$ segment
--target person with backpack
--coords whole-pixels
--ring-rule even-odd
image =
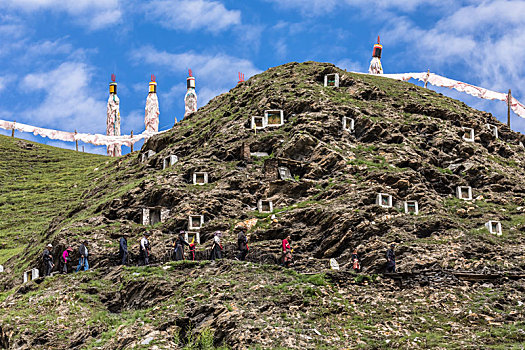
[[[126,265],[128,261],[128,253],[127,240],[125,237],[121,237],[119,241],[119,256],[121,263],[121,265]]]
[[[146,232],[140,241],[140,256],[142,264],[142,265],[146,266],[149,265],[150,249],[150,244],[148,238],[151,234],[148,232]]]
[[[189,244],[185,239],[184,234],[185,236],[185,231],[180,231],[179,235],[175,242],[175,260],[177,261],[184,260],[184,245],[189,246]]]
[[[290,245],[290,241],[291,241],[290,235],[286,235],[288,236],[286,238],[282,240],[282,266],[287,267],[292,263],[292,254],[293,250]]]
[[[245,234],[246,228],[244,227],[240,227],[239,229],[237,242],[238,246],[239,252],[236,258],[236,259],[241,261],[245,261],[246,256],[248,253],[249,249],[247,244],[247,240],[246,233]]]
[[[69,258],[70,253],[74,250],[70,246],[65,249],[62,255],[63,262],[62,260],[63,265],[62,272],[63,274],[67,274],[68,273],[68,269],[67,265],[70,259]]]
[[[216,231],[214,234],[213,246],[212,247],[210,260],[221,259],[222,257],[222,247],[220,239],[221,235],[222,235],[220,231]]]
[[[361,268],[359,256],[356,248],[354,250],[351,256],[352,267],[354,271],[354,272],[359,273],[361,270]]]
[[[79,255],[80,253],[79,263],[77,267],[76,272],[80,271],[82,267],[86,272],[89,268],[88,255],[88,251],[87,246],[88,242],[87,241],[83,241],[79,248]]]
[[[51,254],[52,246],[51,244],[48,244],[44,250],[42,256],[43,261],[44,265],[44,276],[50,276],[52,270],[54,266],[53,262],[53,258]]]
[[[393,242],[390,246],[390,249],[387,250],[386,255],[387,262],[386,271],[388,273],[395,273],[396,271],[395,250],[394,252],[395,245]]]

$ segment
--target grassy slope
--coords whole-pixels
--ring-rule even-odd
[[[43,233],[53,218],[77,201],[79,196],[89,187],[96,174],[95,168],[103,166],[107,159],[103,156],[76,152],[11,138],[0,136],[0,169],[0,248],[0,264],[23,250],[27,243],[40,240]]]
[[[494,291],[477,288],[457,296],[443,288],[415,300],[412,290],[397,294],[392,289],[379,286],[363,289],[351,287],[346,290],[335,290],[331,284],[323,280],[319,283],[305,280],[303,276],[286,275],[286,280],[272,280],[276,272],[272,269],[257,266],[256,274],[247,273],[247,280],[268,277],[265,296],[266,301],[252,300],[255,306],[274,303],[285,294],[299,299],[300,312],[279,315],[273,321],[272,328],[283,327],[294,329],[294,317],[306,319],[301,325],[317,329],[334,342],[320,340],[312,333],[305,333],[315,337],[309,346],[334,348],[334,344],[358,347],[389,347],[384,339],[393,340],[396,347],[442,347],[459,348],[471,343],[484,344],[503,348],[518,347],[524,336],[515,327],[523,327],[523,323],[504,321],[501,327],[488,326],[486,320],[469,320],[464,313],[458,315],[451,313],[459,304],[477,313],[495,316],[502,310],[490,307],[488,311],[480,307],[487,299],[500,296],[503,290]],[[186,278],[191,269],[182,272],[153,268],[149,269],[129,268],[121,275],[124,282],[108,283],[104,278],[104,270],[91,271],[88,276],[74,275],[49,279],[26,294],[18,293],[13,296],[17,305],[5,312],[8,323],[22,319],[23,325],[43,333],[57,331],[64,325],[68,330],[63,335],[72,335],[79,316],[93,328],[98,328],[102,344],[89,336],[86,344],[93,347],[113,342],[120,326],[135,330],[145,326],[157,327],[161,322],[170,322],[172,313],[182,313],[184,306],[180,301],[186,297],[195,298],[207,288],[212,290],[199,297],[199,304],[208,304],[210,295],[220,291],[222,286],[231,283],[240,285],[240,291],[253,287],[252,281],[235,281],[244,270],[234,266],[235,279],[229,274],[211,275],[203,274],[194,280]],[[1,250],[0,263],[17,253],[36,234],[44,232],[53,217],[75,203],[71,199],[81,194],[95,182],[105,189],[89,199],[88,208],[80,213],[72,221],[91,215],[98,204],[109,201],[136,187],[141,178],[125,178],[126,169],[113,167],[113,163],[102,169],[107,158],[83,154],[37,145],[31,150],[22,150],[16,142],[0,136],[0,150],[11,153],[9,158],[0,160],[0,239],[7,249]],[[177,292],[156,307],[130,309],[118,314],[110,313],[95,292],[124,292],[129,285],[125,281],[147,277],[154,281],[167,279],[172,284],[180,284],[185,293]],[[206,132],[212,118],[220,120],[219,111],[214,115],[188,121],[172,132],[182,134],[188,128],[194,127],[202,132],[189,136],[196,138]],[[356,100],[343,93],[328,90],[330,100],[357,105],[377,104],[379,110],[381,103]],[[240,300],[253,297],[248,292],[220,300],[229,312],[244,307]],[[424,103],[455,109],[463,109],[463,104],[431,94]],[[374,77],[359,77],[364,80],[369,80],[394,96],[397,88],[401,83]],[[403,336],[385,331],[392,319],[398,322],[406,322],[407,334]],[[425,302],[433,298],[450,299],[445,304],[451,306],[442,310],[431,309]],[[461,339],[461,328],[471,326],[477,333],[477,339]],[[504,304],[503,315],[515,311],[522,315],[524,307]],[[63,286],[69,286],[67,299],[61,300],[56,292]],[[320,305],[319,296],[327,293],[333,300],[326,305]],[[389,297],[385,303],[367,297],[362,298],[367,295],[384,295]],[[70,221],[62,225],[73,234],[79,234]],[[62,325],[54,323],[59,315],[65,315]],[[451,207],[467,206],[463,202],[453,201]],[[12,291],[0,295],[0,299],[8,298]],[[41,302],[30,308],[34,297]],[[111,168],[111,176],[100,176]],[[379,172],[385,172],[383,159]],[[173,307],[177,312],[163,312]],[[367,159],[371,167],[377,163]],[[454,323],[453,331],[446,325]],[[129,157],[123,159],[123,164],[130,161]],[[68,311],[55,309],[57,305]],[[322,90],[317,85],[311,89]],[[136,167],[127,172],[137,172]],[[37,243],[43,244],[36,235]],[[101,170],[93,172],[100,165]],[[179,335],[169,334],[174,338]]]

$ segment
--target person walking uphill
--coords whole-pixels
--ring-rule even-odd
[[[214,242],[212,247],[211,256],[210,260],[221,259],[222,257],[222,247],[220,239],[221,233],[220,231],[216,231],[214,234]]]
[[[290,245],[290,243],[291,239],[289,235],[282,241],[282,266],[289,267],[292,261],[292,254],[293,250]]]
[[[128,261],[128,253],[127,240],[125,237],[121,237],[119,243],[119,255],[121,263],[121,265],[126,265]]]
[[[85,241],[80,245],[79,250],[80,256],[78,265],[76,271],[77,273],[82,268],[86,271],[89,269],[88,256],[87,241]]]
[[[179,235],[175,243],[175,260],[177,261],[184,260],[184,245],[189,246],[189,243],[185,241],[184,234],[185,236],[185,231],[180,231]]]
[[[151,233],[147,232],[146,232],[142,238],[140,242],[140,256],[142,264],[143,265],[149,265],[150,249],[150,244],[147,237],[149,237]]]
[[[239,227],[238,240],[237,240],[239,252],[237,256],[237,259],[241,261],[245,261],[246,256],[248,253],[249,249],[247,243],[247,238],[245,233],[246,229],[246,228],[242,227],[240,229]]]
[[[386,255],[387,262],[386,271],[388,273],[395,273],[396,271],[395,250],[394,252],[395,244],[392,243],[390,246],[390,249],[387,250]]]
[[[361,269],[360,261],[357,249],[354,249],[353,254],[352,252],[351,259],[352,265],[354,272],[358,273],[362,270]]]
[[[68,273],[68,269],[67,265],[70,259],[69,258],[70,253],[74,250],[70,246],[66,249],[65,249],[62,255],[62,261],[63,265],[62,272],[63,274],[67,274]]]
[[[44,250],[42,256],[43,261],[44,265],[44,276],[50,276],[52,270],[54,266],[53,262],[53,258],[51,254],[52,245],[48,244]]]

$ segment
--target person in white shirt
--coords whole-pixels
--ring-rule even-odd
[[[214,233],[214,242],[212,247],[211,256],[210,260],[221,259],[222,257],[222,246],[220,240],[220,236],[221,238],[222,234],[219,230]]]
[[[147,231],[142,238],[140,242],[140,257],[143,264],[144,265],[149,265],[150,246],[148,238],[150,235],[149,231],[148,233]]]

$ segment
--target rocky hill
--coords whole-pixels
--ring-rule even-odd
[[[524,136],[514,132],[491,116],[427,89],[389,79],[348,73],[326,63],[292,63],[269,69],[216,98],[171,129],[148,140],[141,150],[116,160],[64,151],[53,155],[58,165],[38,173],[27,171],[32,152],[52,151],[44,146],[1,138],[2,142],[20,161],[10,163],[15,172],[28,172],[14,179],[11,172],[2,172],[2,195],[10,206],[0,205],[2,213],[1,238],[11,250],[2,254],[6,272],[1,275],[0,344],[7,348],[228,348],[383,348],[400,347],[429,348],[518,348],[525,340],[524,323],[525,257],[525,229]],[[56,260],[64,248],[88,239],[91,255],[91,272],[57,276],[22,284],[22,271],[41,266],[40,255],[46,243],[53,243]],[[188,228],[189,217],[203,218],[196,262],[169,262],[173,232]],[[127,236],[133,265],[137,263],[138,241],[145,230],[152,231],[154,267],[118,267],[118,237]],[[34,199],[23,217],[15,215],[32,185],[42,191],[59,171],[70,176],[44,197],[54,205]],[[250,222],[248,263],[234,261],[236,237],[232,228],[240,222]],[[281,239],[290,234],[294,248],[295,265],[290,271],[277,266]],[[266,110],[283,110],[283,125],[253,130],[251,116],[263,116]],[[211,263],[207,259],[215,230],[223,231],[226,260]],[[397,242],[398,275],[383,275],[386,249],[389,242]],[[356,247],[362,256],[363,272],[353,274],[349,256]],[[11,229],[29,221],[39,222],[13,242]],[[338,72],[340,87],[324,87],[324,76]],[[272,211],[258,211],[259,201],[271,201]],[[329,258],[336,258],[342,270],[329,271]],[[206,173],[208,184],[193,185],[194,176],[199,180]],[[458,198],[458,186],[462,196],[472,195],[471,201]],[[489,233],[489,229],[497,230],[499,221],[502,235]],[[498,137],[486,124],[498,127]],[[410,213],[416,200],[419,213]],[[171,155],[178,157],[172,166],[168,163]],[[5,212],[12,224],[3,225]]]

